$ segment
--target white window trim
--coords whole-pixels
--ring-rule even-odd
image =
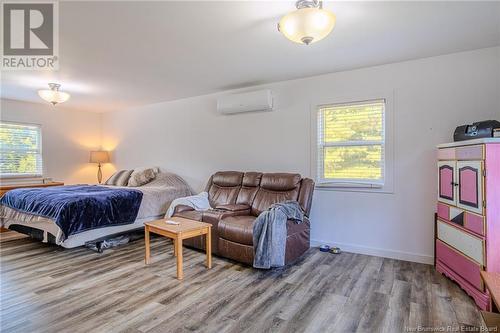
[[[39,180],[43,178],[45,173],[45,166],[43,154],[43,141],[42,126],[41,124],[31,123],[17,122],[15,121],[1,120],[2,123],[4,123],[25,126],[34,126],[38,128],[39,134],[40,144],[39,153],[41,157],[42,163],[42,169],[41,174],[8,174],[0,175],[0,181],[4,180],[8,180],[9,182],[19,180],[27,180],[31,179],[35,180]]]
[[[394,90],[390,91],[354,94],[347,96],[333,96],[329,98],[323,98],[312,102],[310,106],[310,131],[311,135],[310,140],[310,154],[311,158],[310,171],[310,175],[317,183],[315,188],[319,190],[340,191],[365,192],[390,193],[394,193],[394,125]],[[349,181],[336,180],[332,182],[318,182],[318,154],[319,150],[317,137],[318,133],[318,110],[321,106],[332,105],[352,104],[367,101],[375,101],[378,100],[385,100],[385,110],[384,129],[385,133],[384,140],[384,183],[379,185],[372,180],[359,180],[355,182]],[[324,144],[327,146],[337,144]],[[363,144],[370,143],[363,141]]]

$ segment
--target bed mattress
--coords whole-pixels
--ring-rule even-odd
[[[174,174],[161,171],[154,180],[150,183],[140,187],[123,187],[129,189],[136,189],[142,192],[143,196],[136,220],[131,224],[105,227],[89,230],[72,235],[63,241],[62,232],[52,219],[40,216],[20,212],[5,206],[1,206],[1,219],[2,225],[6,228],[16,225],[37,229],[43,231],[44,237],[46,243],[49,233],[55,237],[55,243],[66,248],[71,248],[84,245],[86,242],[111,235],[142,228],[145,222],[155,220],[163,217],[172,201],[177,198],[187,196],[193,193],[185,181],[180,177]]]
[[[163,217],[165,215],[160,215],[147,218],[136,219],[134,223],[130,224],[107,227],[85,231],[77,234],[72,235],[63,241],[61,241],[61,232],[58,226],[51,219],[40,217],[35,221],[27,214],[19,212],[15,212],[18,214],[18,219],[6,219],[4,223],[4,228],[9,228],[12,226],[17,225],[40,230],[43,232],[43,241],[47,242],[49,238],[49,234],[54,236],[56,244],[66,248],[72,248],[85,245],[87,242],[104,237],[129,231],[143,228],[145,222],[155,220]],[[22,215],[28,215],[24,219]]]

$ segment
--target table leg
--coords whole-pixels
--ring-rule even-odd
[[[175,256],[177,256],[177,250],[176,239],[174,238],[171,240],[173,241],[174,255]]]
[[[145,226],[145,264],[149,264],[150,262],[150,238],[149,227],[147,226]]]
[[[180,238],[176,240],[176,244],[177,264],[177,279],[182,280],[183,278],[183,263],[182,244],[182,238],[181,240]]]
[[[211,249],[211,227],[208,227],[208,231],[205,238],[206,238],[206,265],[209,270],[212,266]]]

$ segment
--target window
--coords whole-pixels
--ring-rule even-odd
[[[39,125],[20,124],[5,122],[0,122],[0,177],[4,178],[11,177],[29,177],[42,176],[42,170],[41,137],[41,129]]]
[[[322,185],[328,184],[336,186],[369,187],[380,188],[384,186],[385,170],[385,99],[344,104],[322,105],[318,107],[317,122],[317,184]]]

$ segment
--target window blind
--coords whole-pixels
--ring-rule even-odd
[[[41,141],[41,130],[40,126],[36,125],[21,124],[4,122],[0,122],[0,177],[19,177],[42,176],[43,172],[42,162]]]
[[[385,150],[385,100],[374,100],[362,102],[342,104],[324,105],[318,108],[317,148],[317,183],[322,184],[331,183],[357,186],[380,187],[384,184]]]

